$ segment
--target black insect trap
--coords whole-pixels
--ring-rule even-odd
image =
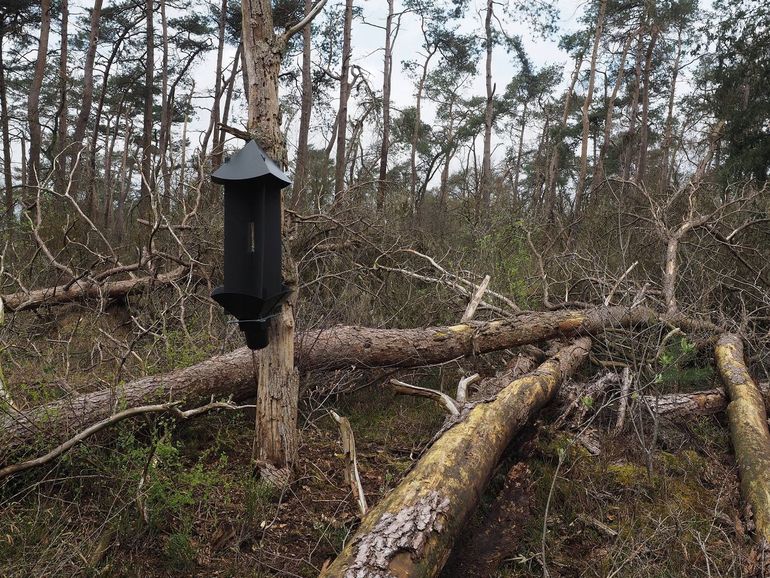
[[[251,350],[262,349],[268,345],[268,321],[276,315],[290,291],[282,282],[281,267],[281,190],[292,183],[274,161],[253,140],[212,174],[212,182],[224,185],[224,285],[216,288],[211,295],[226,311],[235,317],[246,338],[247,345]]]

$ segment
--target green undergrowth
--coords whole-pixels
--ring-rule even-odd
[[[725,435],[714,435],[719,427],[711,417],[693,420],[686,433],[690,443],[674,450],[661,444],[648,453],[633,435],[604,438],[601,455],[593,456],[567,434],[541,429],[531,458],[527,460],[534,480],[534,515],[527,525],[520,550],[508,558],[498,573],[499,578],[543,576],[543,542],[545,538],[545,563],[552,574],[566,577],[577,576],[669,577],[708,575],[717,568],[720,575],[742,576],[742,561],[749,559],[752,543],[740,528],[738,503],[737,476],[725,452]],[[547,502],[548,514],[544,539],[544,521]]]

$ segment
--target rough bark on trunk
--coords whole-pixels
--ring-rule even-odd
[[[770,540],[770,435],[764,401],[759,389],[749,373],[744,361],[743,352],[743,345],[740,337],[734,334],[725,334],[720,337],[715,350],[717,365],[731,401],[727,409],[731,438],[741,482],[741,490],[744,500],[748,503],[755,530],[755,539],[765,546]]]
[[[335,561],[320,576],[324,578],[385,577],[395,576],[424,577],[437,576],[444,564],[456,538],[485,488],[502,453],[522,426],[554,397],[563,379],[572,374],[587,356],[591,343],[590,338],[581,338],[541,365],[535,372],[509,383],[493,401],[480,403],[469,409],[432,445],[397,487],[364,517],[358,531]]]
[[[269,330],[269,345],[259,353],[256,436],[255,440],[256,458],[283,471],[290,466],[296,447],[296,420],[298,387],[298,374],[294,364],[294,306],[297,271],[289,250],[285,245],[282,268],[284,284],[293,291],[277,317],[272,320]],[[282,56],[291,37],[309,25],[327,0],[319,0],[303,20],[279,35],[275,35],[271,0],[242,0],[242,33],[245,77],[248,81],[248,130],[270,156],[281,165],[286,166],[286,156],[283,136],[281,132],[278,90],[278,79]],[[281,223],[285,217],[281,204]]]
[[[661,321],[661,316],[646,308],[609,307],[585,311],[560,311],[524,314],[510,320],[463,324],[441,327],[406,329],[380,329],[344,326],[298,333],[293,347],[297,368],[301,370],[328,370],[383,367],[411,367],[429,365],[565,336],[596,334],[607,328],[646,326]],[[244,347],[175,372],[142,378],[113,389],[96,391],[43,405],[21,414],[0,419],[0,447],[16,447],[34,440],[44,431],[59,438],[110,415],[117,400],[125,408],[172,399],[192,402],[207,401],[214,395],[239,399],[254,395],[254,387],[251,352]],[[287,365],[274,381],[262,381],[264,394],[273,390],[273,396],[266,396],[263,401],[273,403],[270,399],[283,400],[295,395],[296,372]],[[675,323],[687,331],[719,331],[712,325],[703,321],[664,317],[663,321]],[[279,359],[280,352],[270,352],[268,347],[261,357],[274,373],[279,369],[278,362],[287,363],[287,359]],[[277,345],[283,346],[283,353],[287,354],[292,350],[280,336]],[[273,455],[280,455],[285,445],[274,449]],[[274,383],[282,384],[285,389],[273,388]]]

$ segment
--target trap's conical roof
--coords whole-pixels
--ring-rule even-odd
[[[212,181],[219,184],[257,180],[266,177],[270,177],[276,180],[281,188],[291,185],[291,181],[279,167],[255,141],[251,140],[244,147],[212,173]]]

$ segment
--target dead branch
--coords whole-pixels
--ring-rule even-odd
[[[237,406],[229,401],[223,402],[216,402],[212,401],[206,405],[188,410],[181,410],[178,406],[180,402],[174,402],[136,407],[122,411],[92,425],[50,451],[45,455],[22,462],[0,468],[0,479],[50,462],[91,436],[104,429],[128,418],[149,413],[169,413],[180,419],[188,419],[209,411],[216,409],[238,410],[256,407],[252,406]]]
[[[359,508],[360,516],[365,516],[367,512],[367,504],[366,499],[359,475],[354,435],[348,419],[340,416],[335,411],[330,411],[330,413],[339,426],[342,441],[343,451],[345,462],[345,477],[346,481],[351,487],[353,494],[356,499]]]

